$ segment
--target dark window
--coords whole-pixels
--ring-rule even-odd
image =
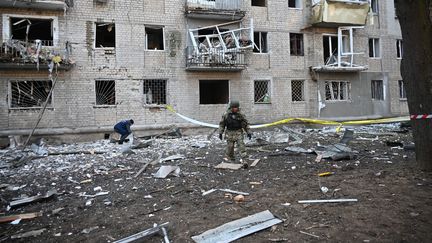
[[[96,82],[95,80],[96,100],[96,105],[115,105],[115,81],[111,80],[97,80]]]
[[[340,101],[344,101],[352,99],[351,98],[351,83],[346,81],[326,81],[325,84],[325,88],[326,100]]]
[[[303,56],[304,54],[303,38],[303,34],[290,33],[290,54],[294,56]]]
[[[254,47],[253,52],[258,53],[266,53],[268,52],[267,45],[267,33],[265,32],[254,32],[254,41],[256,46]]]
[[[149,50],[164,50],[164,44],[163,27],[154,28],[148,27],[145,28],[146,36],[146,49]]]
[[[266,5],[266,0],[252,0],[251,3],[252,7],[253,6],[265,7]]]
[[[302,80],[292,80],[291,83],[291,89],[292,97],[292,101],[304,101],[304,81]]]
[[[324,60],[324,64],[326,65],[331,64],[337,62],[338,48],[338,37],[336,36],[324,36],[323,39],[323,48],[324,54],[323,52]]]
[[[199,82],[200,100],[200,104],[227,104],[229,99],[229,81],[227,80],[200,80]]]
[[[369,57],[375,58],[379,58],[380,56],[380,43],[378,38],[370,38],[369,41]]]
[[[52,81],[11,81],[11,108],[26,107],[42,107],[47,100],[50,91],[52,87]],[[52,100],[51,97],[48,101],[48,105],[50,105]]]
[[[98,48],[115,48],[115,27],[114,23],[96,23],[96,34],[95,47]]]
[[[53,26],[52,28],[53,20],[51,19],[43,19],[21,18],[14,18],[10,18],[11,24],[11,39],[33,42],[37,39],[42,40],[42,45],[49,46],[53,46]],[[28,34],[26,33],[28,28]]]
[[[159,80],[152,79],[148,80],[144,80],[143,83],[143,92],[144,96],[143,100],[145,104],[166,104],[166,80]]]
[[[402,39],[401,41],[400,39],[396,41],[397,57],[398,58],[402,58],[403,56],[403,44]]]
[[[377,100],[384,100],[384,94],[383,81],[381,80],[372,80],[371,83],[371,93],[372,99]]]
[[[401,99],[405,99],[407,98],[406,94],[405,83],[403,80],[398,80],[399,88],[399,98]]]
[[[255,80],[254,83],[254,102],[257,103],[269,103],[271,102],[270,93],[270,81],[268,80]]]
[[[378,1],[379,0],[371,0],[371,8],[373,13],[377,13],[379,12]]]
[[[288,7],[291,8],[301,8],[301,0],[288,0]]]

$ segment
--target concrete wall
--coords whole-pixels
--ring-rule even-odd
[[[59,24],[59,41],[62,45],[68,40],[72,45],[72,58],[77,64],[69,71],[60,71],[60,77],[53,94],[53,108],[47,111],[39,127],[46,128],[100,127],[113,125],[116,121],[132,117],[140,127],[185,122],[162,107],[147,106],[143,104],[143,79],[167,79],[167,102],[183,114],[205,122],[217,123],[226,108],[225,104],[199,105],[199,80],[210,79],[220,79],[229,80],[230,99],[239,99],[244,112],[252,123],[262,123],[290,117],[340,117],[381,116],[407,114],[406,101],[399,101],[397,80],[401,79],[399,69],[400,60],[396,60],[396,39],[401,38],[397,21],[392,14],[393,1],[380,1],[380,11],[373,26],[366,26],[364,30],[355,31],[355,49],[365,52],[364,56],[355,59],[359,62],[370,66],[364,73],[320,74],[317,81],[309,74],[309,67],[323,64],[322,34],[336,33],[336,29],[309,28],[310,0],[304,0],[302,9],[289,9],[285,0],[268,0],[268,7],[251,7],[251,0],[243,1],[243,8],[246,12],[245,25],[253,18],[255,31],[268,32],[268,54],[247,53],[246,58],[249,64],[245,70],[238,72],[191,72],[185,70],[185,48],[190,42],[187,29],[222,22],[214,20],[187,19],[184,14],[184,0],[123,1],[119,0],[109,0],[107,4],[97,4],[92,1],[76,1],[73,8],[68,9],[66,13],[23,9],[0,9],[0,14],[22,14],[38,16],[57,16]],[[49,73],[45,70],[0,70],[0,130],[24,129],[32,127],[38,116],[37,110],[12,110],[8,109],[9,80],[20,78],[47,78]],[[318,107],[318,91],[323,92],[322,85],[325,80],[338,78],[353,81],[352,101],[345,104],[328,104],[319,114]],[[94,47],[95,22],[115,22],[116,48],[109,54],[102,49]],[[108,107],[95,107],[95,80],[116,80],[116,105]],[[144,50],[145,26],[164,26],[165,51]],[[258,79],[271,80],[271,104],[254,104],[254,80]],[[388,99],[378,104],[370,99],[370,80],[375,76],[386,80]],[[290,56],[289,33],[304,33],[304,56]],[[305,80],[305,102],[291,102],[291,80]],[[382,58],[377,60],[368,58],[368,37],[381,38]]]

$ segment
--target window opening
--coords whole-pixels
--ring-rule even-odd
[[[11,29],[11,39],[18,40],[26,42],[33,42],[38,39],[42,41],[42,45],[47,46],[53,46],[53,19],[42,19],[24,18],[20,18],[10,17]]]
[[[47,101],[49,106],[52,102],[51,96],[48,102],[47,98],[52,87],[52,81],[11,81],[11,108],[23,108],[38,107],[42,107],[46,101]]]
[[[379,58],[380,56],[380,46],[379,39],[377,38],[370,38],[369,41],[369,57],[375,58]]]
[[[407,97],[405,87],[405,82],[402,80],[398,80],[399,88],[399,98],[402,99],[406,99]]]
[[[266,0],[252,0],[251,3],[252,6],[266,7]]]
[[[371,8],[373,13],[378,14],[379,10],[378,5],[378,0],[371,0]]]
[[[95,81],[96,99],[96,105],[115,105],[115,81],[113,80],[97,80]]]
[[[399,39],[396,41],[397,57],[398,58],[402,58],[403,56],[403,43],[401,39]]]
[[[304,55],[303,38],[303,34],[290,33],[290,54],[294,56],[302,56]]]
[[[323,39],[324,60],[325,65],[329,65],[329,64],[337,62],[337,60],[336,58],[338,54],[338,37],[336,36],[324,36]]]
[[[351,83],[346,81],[326,81],[325,84],[326,100],[330,100],[341,101],[350,100],[351,98],[350,91],[351,93]]]
[[[271,102],[270,91],[270,81],[268,80],[255,80],[254,83],[254,102],[257,103],[269,103]]]
[[[304,80],[292,80],[291,83],[291,89],[292,97],[292,101],[304,101]]]
[[[164,40],[163,27],[147,27],[145,28],[146,38],[146,49],[149,50],[164,50]]]
[[[288,0],[288,7],[291,8],[301,8],[301,0]]]
[[[372,80],[371,83],[371,93],[372,99],[377,100],[384,100],[384,92],[383,81],[381,80]]]
[[[115,48],[115,24],[113,23],[96,23],[96,34],[95,47],[98,48]]]
[[[267,32],[254,32],[254,41],[256,45],[254,47],[253,52],[258,53],[266,53],[268,52],[267,47]]]
[[[229,100],[229,81],[227,80],[200,80],[199,82],[200,100],[200,104],[227,104]]]
[[[166,93],[166,80],[152,79],[148,79],[150,80],[143,80],[143,93],[144,97],[143,98],[144,104],[155,104],[159,105],[163,104],[167,104]]]

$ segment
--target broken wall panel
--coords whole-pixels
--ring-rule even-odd
[[[365,25],[366,23],[370,7],[368,1],[358,2],[325,0],[321,0],[316,4],[312,7],[312,11],[311,20],[312,25],[323,27],[329,27],[327,26],[336,27],[342,25]]]

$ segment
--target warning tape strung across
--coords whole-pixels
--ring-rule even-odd
[[[390,123],[408,121],[411,119],[408,117],[396,117],[394,118],[389,118],[375,119],[365,120],[349,121],[339,122],[326,120],[322,120],[305,118],[289,118],[270,123],[249,126],[253,129],[268,127],[277,125],[284,124],[295,121],[300,121],[305,123],[309,123],[325,125],[331,125],[338,126],[337,130],[339,130],[341,126],[346,125],[367,125],[385,123]],[[188,117],[181,114],[175,111],[172,106],[168,105],[167,104],[166,109],[172,112],[183,119],[194,124],[214,128],[220,127],[217,125],[199,121]]]
[[[423,115],[410,115],[410,117],[412,120],[419,119],[432,119],[432,114],[429,115],[425,114]]]

